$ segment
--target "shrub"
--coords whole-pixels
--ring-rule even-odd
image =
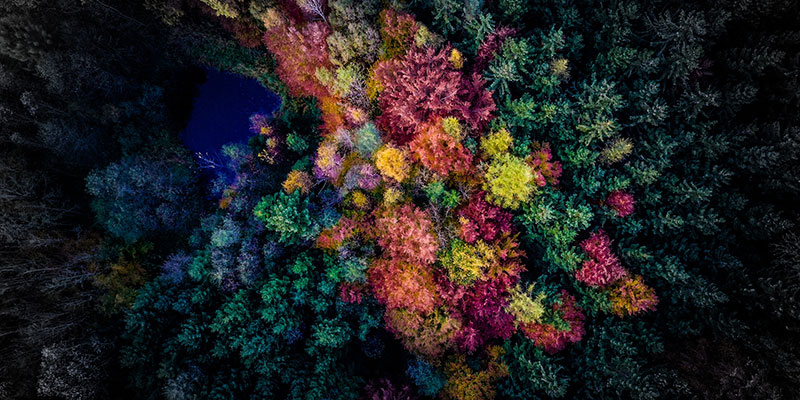
[[[518,286],[513,288],[510,292],[511,296],[507,309],[510,314],[513,315],[517,324],[529,324],[541,321],[545,313],[544,302],[546,296],[543,292],[536,294],[533,293],[534,285],[530,285],[525,289]]]
[[[425,315],[401,309],[388,309],[385,314],[385,320],[386,328],[400,339],[408,350],[431,360],[438,358],[448,349],[452,347],[453,340],[461,326],[461,321],[440,307]]]
[[[368,271],[368,280],[376,298],[389,309],[396,309],[401,308],[413,312],[424,314],[430,313],[435,307],[441,303],[434,280],[433,272],[428,266],[415,264],[393,259],[379,258],[372,263]]]
[[[445,177],[451,173],[460,174],[467,174],[471,168],[472,160],[472,155],[454,138],[446,133],[442,128],[440,123],[434,124],[426,124],[420,127],[420,132],[409,144],[413,160],[420,163],[425,167]]]
[[[290,244],[298,244],[310,239],[315,235],[315,224],[308,208],[309,202],[307,198],[301,198],[301,194],[298,190],[288,194],[281,191],[273,195],[265,196],[256,206],[253,212],[256,218],[263,223],[268,229],[278,233],[278,239],[281,243]]]
[[[496,56],[502,45],[506,39],[515,35],[517,31],[513,28],[509,27],[502,27],[489,33],[479,47],[475,61],[475,70],[480,71],[486,68],[489,64]]]
[[[615,212],[619,217],[623,218],[633,213],[635,202],[632,194],[619,190],[617,190],[610,193],[605,202],[605,204]]]
[[[394,58],[403,54],[413,45],[415,35],[420,26],[411,15],[404,13],[398,12],[388,7],[380,13],[380,34],[383,42],[382,49],[382,59],[389,59]]]
[[[397,148],[389,144],[386,144],[379,149],[375,154],[375,165],[384,177],[390,178],[397,182],[402,182],[408,177],[410,170],[405,151]]]
[[[562,168],[560,162],[552,160],[552,155],[549,144],[545,143],[541,146],[537,145],[538,149],[532,152],[532,153],[528,159],[528,162],[532,167],[544,180],[548,184],[553,185],[557,185],[562,172]],[[539,185],[541,186],[545,185],[539,179]]]
[[[485,173],[485,182],[482,188],[488,192],[486,199],[493,203],[504,208],[517,209],[523,202],[527,202],[540,186],[545,186],[544,178],[532,169],[524,160],[509,154],[502,154],[491,161]]]
[[[404,204],[399,206],[382,208],[376,212],[373,234],[386,255],[394,260],[423,265],[435,263],[439,243],[433,233],[433,225],[426,213],[410,204]]]
[[[282,185],[283,190],[288,194],[292,193],[299,190],[302,194],[306,195],[308,194],[313,183],[312,183],[310,175],[304,171],[293,170],[288,174],[286,179]]]
[[[489,135],[482,138],[481,141],[481,146],[482,154],[488,159],[506,153],[513,144],[513,139],[510,134],[504,127],[498,130],[493,132]]]
[[[488,241],[492,241],[504,234],[508,234],[512,232],[512,215],[508,212],[503,210],[499,207],[492,205],[486,201],[486,192],[479,191],[475,193],[470,197],[468,202],[461,207],[458,211],[458,216],[460,225],[459,236],[468,243],[473,243],[479,238]]]
[[[462,74],[454,68],[448,59],[448,49],[437,51],[433,48],[418,49],[413,47],[401,60],[392,64],[393,68],[379,77],[383,90],[379,96],[382,113],[377,120],[383,131],[388,132],[391,140],[400,145],[407,143],[414,138],[418,125],[431,121],[435,117],[443,117],[454,116],[467,105],[460,97]]]
[[[337,179],[342,171],[343,167],[343,160],[337,149],[336,145],[331,142],[325,142],[317,150],[314,160],[314,173],[317,178],[323,180],[328,180],[332,181]]]
[[[362,127],[355,131],[355,138],[357,149],[360,155],[365,158],[371,158],[375,151],[379,149],[382,143],[380,133],[372,122],[367,122]]]
[[[644,284],[643,278],[637,275],[622,278],[612,287],[609,294],[612,305],[612,309],[615,314],[622,317],[629,315],[635,315],[647,311],[654,311],[658,302],[658,298],[653,289]]]
[[[449,248],[440,258],[441,267],[446,271],[448,277],[451,281],[464,286],[469,286],[479,279],[484,278],[491,262],[496,262],[492,249],[484,242],[478,241],[473,245],[468,244],[460,240],[454,240]]]
[[[591,234],[590,237],[581,242],[581,248],[590,258],[584,262],[582,268],[576,272],[575,277],[580,281],[590,286],[599,287],[604,287],[615,282],[621,278],[627,275],[627,271],[623,268],[618,259],[613,253],[611,249],[611,241],[602,229]]]
[[[562,290],[559,296],[559,301],[552,304],[552,310],[564,324],[564,328],[551,324],[534,322],[527,324],[522,324],[520,328],[528,338],[534,341],[535,345],[542,348],[549,354],[553,354],[563,349],[569,343],[574,343],[580,340],[584,333],[584,316],[581,310],[576,304],[575,298]]]
[[[267,26],[267,31],[263,39],[265,44],[277,60],[276,73],[289,88],[294,95],[313,96],[319,99],[331,96],[329,89],[317,79],[317,71],[321,69],[332,70],[333,66],[329,60],[328,49],[326,40],[330,33],[330,29],[328,25],[322,22],[312,22],[299,27],[291,20],[279,16],[273,20],[272,26]]]
[[[444,366],[444,371],[448,379],[447,383],[442,391],[442,398],[449,400],[490,400],[495,398],[494,382],[508,375],[507,367],[498,359],[505,351],[498,347],[492,347],[487,350],[488,355],[485,369],[475,371],[464,355],[458,355],[447,361]]]

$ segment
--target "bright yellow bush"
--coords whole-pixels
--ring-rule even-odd
[[[442,127],[445,132],[450,136],[459,141],[461,141],[463,137],[463,134],[461,126],[457,118],[453,117],[447,117],[442,120]]]
[[[533,193],[537,190],[538,186],[535,173],[523,159],[506,153],[494,158],[490,165],[485,175],[485,181],[483,187],[488,193],[487,200],[499,206],[517,210],[521,203],[529,200]]]
[[[410,169],[406,152],[391,145],[388,144],[381,147],[375,154],[375,165],[383,176],[389,178],[393,179],[398,182],[402,182],[408,177]]]
[[[460,69],[462,68],[464,64],[464,60],[462,54],[456,49],[452,49],[451,52],[449,59],[450,61],[456,69]]]
[[[288,194],[290,194],[297,190],[300,190],[302,194],[308,194],[311,186],[312,186],[312,180],[309,174],[305,171],[291,170],[282,185],[283,190]]]
[[[504,128],[501,129],[486,136],[481,139],[481,149],[486,156],[490,158],[507,152],[513,143],[513,139],[509,132]]]
[[[511,314],[515,317],[515,322],[523,324],[527,324],[540,321],[545,312],[543,301],[546,297],[544,293],[540,293],[536,295],[533,294],[534,285],[530,285],[525,289],[518,286],[514,288],[510,291],[511,299],[506,309]]]
[[[442,267],[447,271],[448,277],[451,281],[461,285],[468,286],[485,276],[487,271],[496,261],[493,249],[484,242],[479,240],[473,245],[460,240],[456,240],[452,242],[450,249],[440,258]]]

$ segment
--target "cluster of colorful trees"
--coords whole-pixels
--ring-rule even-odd
[[[267,9],[262,17],[268,30],[263,40],[277,59],[276,71],[293,94],[315,97],[322,111],[321,141],[309,165],[293,169],[283,184],[284,194],[267,196],[255,207],[255,217],[280,235],[279,242],[298,244],[320,231],[315,244],[344,262],[362,266],[361,270],[341,278],[338,289],[342,301],[360,304],[365,296],[373,296],[384,308],[385,327],[411,352],[437,365],[450,353],[477,353],[493,342],[509,339],[517,330],[551,354],[582,338],[584,316],[574,297],[564,290],[550,294],[520,280],[521,273],[542,271],[535,260],[524,260],[511,212],[529,204],[546,186],[557,187],[562,170],[548,143],[538,143],[531,132],[525,147],[517,148],[505,122],[495,116],[497,107],[481,73],[461,52],[434,36],[411,15],[388,8],[379,13],[375,48],[377,57],[334,63],[328,44],[337,26],[324,20],[298,21],[277,9]],[[588,258],[574,275],[579,282],[598,290],[600,297],[592,301],[609,303],[614,313],[625,316],[656,309],[657,297],[638,275],[632,277],[612,252],[609,238],[601,230],[580,244]],[[313,227],[308,212],[308,198],[313,186],[327,183],[336,189],[337,202],[333,204],[331,223]],[[622,218],[632,213],[633,200],[630,194],[619,189],[609,194],[607,204]],[[486,48],[501,45],[496,35],[478,46],[485,59],[493,57]],[[292,216],[275,206],[277,198],[294,199]],[[473,398],[484,389],[474,388],[458,398]],[[300,206],[298,193],[307,199]]]
[[[657,374],[608,385],[624,377],[608,368],[633,369],[664,347],[661,318],[687,318],[672,311],[688,287],[701,288],[713,309],[715,288],[685,265],[676,262],[682,255],[651,240],[686,222],[670,214],[659,187],[669,166],[661,160],[666,143],[641,134],[668,121],[658,86],[633,86],[617,77],[625,59],[647,76],[655,66],[632,64],[635,55],[612,54],[616,59],[587,60],[581,51],[583,40],[575,21],[558,26],[527,27],[508,10],[525,6],[423,5],[307,1],[252,5],[229,3],[230,10],[205,2],[221,16],[260,28],[280,82],[269,81],[284,97],[284,115],[256,133],[276,139],[251,141],[253,156],[244,163],[289,167],[276,192],[260,193],[238,182],[225,190],[222,212],[208,234],[213,245],[195,259],[194,280],[204,281],[204,267],[222,292],[245,296],[279,285],[295,313],[304,313],[305,323],[267,318],[266,324],[285,345],[246,350],[245,366],[275,350],[289,359],[313,359],[329,376],[308,375],[289,389],[270,374],[237,390],[248,393],[267,384],[272,394],[298,390],[326,397],[350,397],[365,390],[375,398],[429,396],[464,399],[502,397],[526,398],[542,392],[554,397],[595,391],[641,396],[655,389]],[[399,351],[400,344],[408,360],[408,370],[344,377],[338,369],[349,360],[380,359],[384,351]],[[217,237],[229,239],[227,260],[265,260],[267,267],[243,268],[243,261],[219,264]],[[235,320],[248,324],[248,311],[277,316],[272,304],[238,305]],[[297,113],[317,112],[318,124],[304,125],[303,140],[297,139]],[[335,333],[337,352],[323,351],[317,332]],[[139,322],[156,304],[145,302],[134,307],[128,323]],[[551,356],[589,338],[560,365]],[[200,349],[168,349],[159,352],[161,360]],[[582,384],[558,371],[565,366],[587,380]],[[150,362],[136,356],[127,363],[143,371]],[[337,381],[336,390],[325,392],[318,379]],[[300,340],[309,351],[301,357],[290,350]],[[674,115],[693,125],[700,114]],[[425,26],[411,10],[434,18]],[[253,345],[252,331],[235,335]],[[591,40],[593,48],[604,51],[602,40]],[[456,15],[463,15],[464,26],[452,25]],[[684,385],[664,390],[681,395]],[[251,180],[249,167],[237,166]],[[656,316],[666,298],[664,317]],[[234,211],[229,202],[241,198]]]
[[[90,200],[75,196],[76,209],[90,210],[97,223],[58,220],[84,228],[42,236],[55,222],[30,227],[24,241],[13,234],[22,219],[1,220],[0,238],[22,254],[37,243],[37,259],[66,265],[42,296],[76,311],[31,318],[3,301],[0,315],[42,329],[34,345],[22,345],[23,329],[11,330],[15,357],[27,346],[35,350],[23,360],[35,368],[34,392],[47,397],[93,398],[126,386],[120,398],[488,399],[583,398],[792,398],[800,373],[798,282],[797,200],[800,48],[791,1],[742,2],[594,1],[164,0],[80,2],[57,0],[52,10],[36,1],[13,0],[0,24],[0,62],[1,87],[16,98],[0,102],[0,116],[18,133],[1,136],[30,154],[42,147],[62,165],[89,164],[79,176]],[[224,146],[224,164],[204,170],[177,141],[180,119],[168,83],[184,63],[194,63],[255,78],[282,97],[281,109],[274,115],[252,114],[249,143]],[[127,48],[95,62],[66,53],[101,53],[105,45],[80,48],[70,45],[90,37],[124,37],[124,29],[139,32],[122,41]],[[0,205],[17,193],[36,193],[15,179],[2,179]],[[135,54],[153,54],[152,77],[131,66]],[[33,221],[55,219],[54,198],[44,198]],[[84,22],[80,40],[63,40],[70,18]],[[18,177],[41,157],[0,165]],[[0,269],[7,282],[24,282],[25,272],[17,266]],[[29,389],[4,384],[8,371],[0,367],[0,396]],[[38,77],[42,84],[17,85],[5,76]],[[63,12],[69,19],[57,31],[44,24]],[[53,65],[92,69],[72,77]],[[103,15],[121,22],[103,36]],[[150,47],[139,44],[157,37],[172,39]],[[26,217],[36,207],[15,207]],[[91,305],[104,312],[87,317]]]

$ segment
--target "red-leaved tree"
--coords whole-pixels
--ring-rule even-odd
[[[418,131],[417,127],[421,124],[432,121],[436,118],[458,117],[474,129],[483,129],[492,117],[496,107],[490,93],[484,88],[485,82],[477,74],[466,78],[449,59],[452,49],[449,45],[437,51],[433,48],[412,48],[402,59],[392,62],[384,62],[376,71],[376,77],[383,88],[379,98],[382,113],[378,120],[380,127],[389,134],[390,139],[397,144],[405,144],[412,140]]]

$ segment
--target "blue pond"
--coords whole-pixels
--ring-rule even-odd
[[[206,69],[206,81],[199,86],[190,118],[181,136],[181,140],[201,160],[201,164],[212,164],[222,165],[221,149],[223,145],[230,143],[246,143],[251,135],[249,118],[254,112],[270,115],[280,107],[280,98],[254,79],[211,69]]]

